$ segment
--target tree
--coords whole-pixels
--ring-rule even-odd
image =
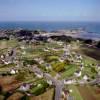
[[[34,30],[34,34],[40,34],[40,32],[36,30]]]
[[[100,41],[99,41],[96,46],[98,48],[100,48]]]
[[[83,42],[87,44],[92,44],[94,42],[90,39],[88,39]]]
[[[60,71],[64,70],[64,68],[65,64],[63,63],[58,62],[58,63],[53,64],[53,69],[57,72],[62,72]]]

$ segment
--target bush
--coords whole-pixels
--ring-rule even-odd
[[[56,56],[50,56],[47,58],[47,62],[58,61],[58,57]]]
[[[22,97],[21,100],[30,100],[28,96],[26,95]]]
[[[45,91],[48,86],[47,82],[43,81],[39,82],[41,83],[38,83],[42,85],[38,87],[33,87],[33,89],[29,92],[37,96],[38,95],[42,94],[44,91],[45,93]]]
[[[88,39],[83,42],[87,44],[92,44],[93,41],[90,39]]]
[[[57,72],[62,72],[60,71],[64,70],[64,68],[65,64],[63,63],[58,62],[60,63],[53,64],[53,69]]]
[[[98,48],[100,48],[100,41],[99,41],[96,46]]]
[[[19,73],[16,77],[17,80],[21,81],[25,80],[25,74],[26,73],[23,72]]]
[[[27,64],[31,65],[36,64],[38,63],[34,60],[31,60],[25,59],[23,63],[25,65],[29,65]]]

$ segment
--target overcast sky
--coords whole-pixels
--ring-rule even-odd
[[[0,0],[0,21],[100,21],[100,0]]]

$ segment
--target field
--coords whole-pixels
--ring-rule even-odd
[[[100,100],[100,88],[94,87],[88,85],[86,86],[77,86],[78,89],[80,93],[84,100]]]
[[[19,87],[22,83],[16,80],[14,76],[12,77],[13,76],[10,76],[6,77],[0,78],[0,84],[1,90],[2,92],[6,92],[12,90],[14,90]]]
[[[74,97],[75,100],[100,100],[100,88],[93,86],[87,85],[83,86],[79,86],[69,85],[68,88],[69,89],[73,90],[71,91],[73,92],[69,94]]]
[[[74,75],[74,73],[76,70],[77,69],[75,65],[69,65],[65,67],[65,71],[61,74],[61,78],[67,78]]]
[[[30,97],[30,100],[53,100],[54,93],[54,89],[51,89],[42,94],[36,97]]]
[[[69,89],[73,90],[72,91],[72,93],[70,93],[71,97],[72,95],[74,99],[77,100],[83,100],[82,96],[81,95],[76,86],[72,85],[69,85],[68,88]]]

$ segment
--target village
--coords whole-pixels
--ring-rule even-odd
[[[82,41],[77,40],[77,41],[66,42],[64,41],[58,40],[58,41],[51,38],[46,38],[46,42],[43,33],[41,36],[42,40],[38,40],[40,39],[40,35],[39,34],[39,39],[34,39],[38,37],[38,33],[35,38],[31,40],[28,39],[31,37],[21,37],[20,40],[15,38],[11,36],[9,40],[0,40],[0,100],[41,100],[40,98],[42,98],[42,100],[92,100],[91,98],[95,98],[93,100],[99,100],[100,95],[99,90],[100,92],[100,61],[95,60],[95,59],[83,54],[79,51],[82,44],[83,44]],[[90,92],[88,93],[93,96],[89,97],[91,96],[87,97],[90,99],[86,99],[85,95],[87,94],[83,93],[82,94],[82,89],[83,89],[84,93],[86,90],[84,90],[85,88],[89,91],[93,90],[98,92],[98,96],[94,91],[94,94]],[[12,99],[15,98],[16,96],[16,99]]]

